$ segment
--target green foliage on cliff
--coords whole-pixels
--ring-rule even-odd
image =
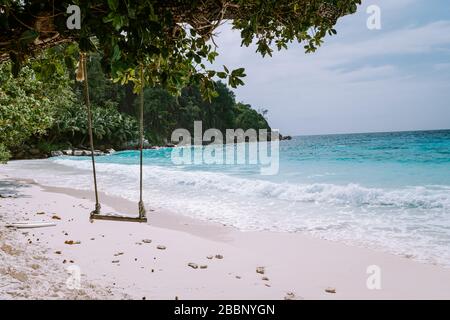
[[[45,153],[62,146],[73,147],[87,147],[87,112],[83,100],[81,84],[74,81],[74,69],[58,62],[53,57],[67,54],[69,46],[61,46],[50,49],[22,69],[17,77],[13,77],[10,71],[11,63],[0,64],[0,142],[5,150],[11,150],[15,153],[20,152],[24,144],[33,145]],[[228,128],[269,128],[266,119],[249,105],[237,103],[233,92],[223,82],[214,82],[215,95],[209,101],[205,101],[198,85],[191,85],[182,89],[179,96],[173,96],[168,90],[161,87],[147,87],[144,92],[144,117],[145,137],[153,144],[161,145],[169,142],[172,131],[177,128],[185,128],[193,132],[194,121],[202,121],[204,130],[215,127],[223,132]],[[95,144],[120,148],[127,142],[136,141],[138,135],[137,124],[138,96],[133,93],[132,85],[120,85],[112,81],[101,69],[101,55],[92,55],[88,63],[89,81],[93,114],[93,129]],[[45,68],[53,69],[51,73],[41,72]],[[2,158],[7,158],[6,152]]]
[[[81,98],[81,93],[79,89],[70,78],[69,71],[64,68],[60,72],[56,71],[46,77],[35,71],[41,69],[43,65],[48,66],[48,57],[52,52],[48,52],[22,69],[16,78],[11,75],[11,63],[0,64],[0,142],[3,150],[10,150],[20,152],[25,143],[40,145],[44,142],[52,144],[65,144],[75,146],[82,146],[87,136],[87,113]],[[93,129],[96,142],[105,142],[116,147],[128,140],[137,138],[137,121],[131,116],[120,113],[115,103],[108,100],[100,105],[94,103],[93,110]],[[2,151],[2,159],[6,161],[8,153]]]
[[[268,124],[266,120],[262,114],[253,109],[248,104],[238,103],[235,108],[236,117],[235,121],[235,125],[237,128],[241,128],[245,130],[250,129],[254,129],[256,130],[269,128]]]
[[[176,98],[171,96],[168,92],[160,88],[149,88],[145,89],[145,101],[144,106],[145,126],[147,137],[152,143],[159,144],[169,141],[172,131],[178,128],[183,128],[189,130],[193,135],[194,125],[194,121],[202,121],[203,130],[211,128],[219,129],[224,135],[226,129],[234,129],[241,128],[245,130],[249,128],[260,129],[271,129],[263,115],[252,109],[251,105],[236,102],[234,93],[222,82],[215,82],[214,84],[217,95],[209,101],[203,100],[201,93],[197,86],[190,86],[182,89],[180,97]]]
[[[7,148],[12,148],[21,145],[25,140],[34,135],[37,136],[44,134],[52,123],[52,112],[56,106],[60,103],[63,95],[53,84],[44,83],[37,78],[33,70],[29,67],[23,68],[17,78],[12,77],[10,72],[11,64],[2,64],[0,67],[0,143]]]
[[[93,105],[92,109],[93,123],[93,133],[96,144],[106,144],[115,147],[119,147],[124,142],[136,139],[138,132],[136,119],[128,115],[119,112],[116,104],[108,102],[101,106]],[[54,119],[53,123],[43,138],[56,144],[66,144],[77,147],[81,147],[87,144],[88,133],[87,116],[87,110],[82,104],[70,104],[55,110]]]
[[[0,164],[5,164],[9,159],[11,155],[10,154],[9,150],[4,145],[0,143]]]

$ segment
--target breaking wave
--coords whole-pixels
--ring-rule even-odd
[[[450,187],[437,185],[423,186],[415,186],[400,188],[370,188],[351,183],[343,185],[319,183],[307,184],[277,183],[264,180],[242,178],[219,173],[195,171],[185,171],[153,166],[145,166],[144,177],[145,181],[151,185],[161,185],[165,188],[169,187],[189,189],[190,192],[197,191],[201,193],[216,191],[243,196],[260,197],[265,199],[270,198],[288,201],[344,206],[367,207],[380,207],[430,209],[450,209]],[[133,165],[110,164],[102,163],[97,165],[99,173],[106,173],[122,182],[131,181],[137,176],[138,167]],[[80,161],[57,159],[55,163],[72,166],[81,169],[90,170],[90,163],[86,161]]]

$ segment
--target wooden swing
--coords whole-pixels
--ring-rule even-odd
[[[84,95],[88,116],[88,130],[90,145],[93,176],[95,197],[95,209],[90,214],[91,223],[94,220],[106,220],[117,221],[138,222],[143,223],[147,222],[146,212],[143,201],[143,144],[144,140],[143,119],[144,95],[144,73],[143,66],[141,66],[140,71],[141,88],[140,89],[140,111],[139,109],[140,117],[139,130],[140,148],[139,146],[140,154],[140,194],[138,206],[139,213],[138,217],[134,217],[122,215],[110,214],[101,214],[101,206],[99,201],[97,183],[94,148],[92,124],[92,112],[90,103],[87,68],[87,53],[80,53],[80,60],[77,75],[77,81],[84,81]]]

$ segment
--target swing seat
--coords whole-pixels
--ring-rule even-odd
[[[147,218],[145,217],[135,217],[119,215],[111,214],[100,214],[92,212],[91,211],[90,218],[91,222],[93,222],[93,220],[102,220],[117,221],[132,222],[147,223]]]

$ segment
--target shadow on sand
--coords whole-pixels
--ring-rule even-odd
[[[20,198],[31,197],[20,192],[20,189],[25,188],[30,186],[27,184],[21,183],[20,181],[10,180],[2,180],[4,181],[0,181],[0,198]]]

